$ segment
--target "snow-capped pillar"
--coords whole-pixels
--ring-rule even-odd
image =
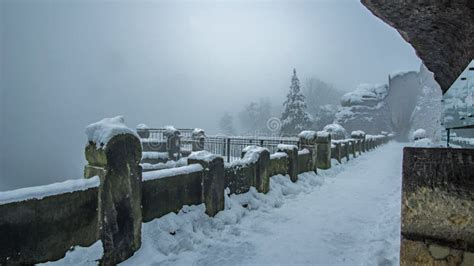
[[[225,182],[224,161],[222,157],[213,154],[206,151],[202,151],[191,154],[188,158],[188,165],[198,163],[204,168],[204,172],[202,184],[202,200],[206,207],[206,214],[212,217],[216,215],[220,211],[224,209],[224,198]]]
[[[352,131],[351,134],[351,138],[355,139],[357,143],[357,150],[359,151],[359,155],[361,155],[364,150],[365,152],[365,140],[366,136],[365,132],[361,131],[362,130],[358,130],[356,131]]]
[[[356,152],[356,141],[353,139],[351,139],[349,140],[350,144],[350,153],[352,153],[354,159],[355,158],[357,157]]]
[[[269,151],[265,149],[260,154],[259,158],[257,162],[256,184],[257,191],[258,191],[265,194],[269,192],[270,186],[270,177],[269,173],[270,161],[270,153]]]
[[[200,151],[204,150],[205,142],[205,134],[204,130],[197,128],[196,127],[193,131],[192,136],[193,141],[192,146],[192,151]]]
[[[165,134],[167,141],[167,146],[168,158],[171,160],[175,160],[179,159],[181,155],[180,153],[181,135],[180,131],[171,126],[167,126],[166,128],[165,126]]]
[[[263,193],[268,193],[270,188],[270,153],[268,149],[257,146],[249,146],[242,150],[242,158],[245,158],[245,155],[249,152],[253,152],[259,155],[256,161],[256,168],[253,183],[258,192]]]
[[[141,247],[141,226],[142,222],[141,201],[141,193],[142,171],[140,164],[142,153],[140,139],[135,132],[124,125],[122,116],[103,120],[87,127],[86,132],[90,141],[85,149],[85,156],[88,163],[85,167],[85,178],[99,176],[100,180],[98,203],[99,235],[105,250],[100,264],[107,265],[114,265],[125,260],[133,255]]]
[[[297,182],[298,178],[299,169],[298,168],[298,148],[296,145],[292,145],[280,144],[277,146],[278,152],[283,152],[287,154],[288,158],[288,175],[290,176],[290,180],[293,182]]]
[[[323,169],[327,169],[331,168],[331,135],[326,132],[318,131],[317,135],[315,140],[317,148],[317,168]]]
[[[317,146],[316,142],[317,132],[313,131],[303,131],[298,135],[299,137],[299,141],[301,149],[307,148],[311,153],[312,157],[312,168],[315,173],[317,172]]]

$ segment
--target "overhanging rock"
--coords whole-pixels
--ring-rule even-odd
[[[416,1],[410,0],[389,1],[377,0],[361,0],[362,4],[366,6],[372,13],[397,30],[405,40],[411,44],[428,69],[434,73],[436,81],[440,84],[443,93],[447,91],[450,86],[474,57],[474,1],[470,0],[420,0]]]

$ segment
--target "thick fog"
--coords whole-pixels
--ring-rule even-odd
[[[224,112],[236,113],[252,99],[267,98],[273,103],[281,104],[289,87],[292,71],[295,67],[301,80],[314,76],[331,83],[342,91],[352,90],[360,83],[386,83],[388,74],[395,70],[418,69],[420,62],[413,50],[394,30],[375,17],[357,1],[289,1],[285,2],[227,1],[110,1],[104,2],[80,1],[26,1],[2,0],[0,6],[1,169],[0,190],[49,183],[66,179],[80,178],[85,164],[83,151],[86,140],[84,129],[87,125],[105,117],[124,115],[127,124],[132,128],[141,123],[157,127],[170,124],[180,127],[200,127],[211,133],[218,131],[218,121]]]

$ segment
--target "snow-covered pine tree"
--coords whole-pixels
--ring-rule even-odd
[[[285,109],[281,116],[281,120],[282,124],[280,134],[283,136],[294,136],[303,130],[310,129],[312,123],[312,119],[310,115],[306,112],[305,98],[300,89],[300,83],[296,73],[296,69],[294,69],[289,93],[287,94],[287,98],[283,104]]]
[[[227,135],[231,135],[235,134],[234,124],[233,120],[233,116],[226,112],[220,119],[219,122],[219,127],[222,132],[223,133]]]

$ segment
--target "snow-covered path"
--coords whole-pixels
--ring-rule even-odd
[[[319,189],[305,195],[300,195],[292,201],[288,201],[280,208],[275,210],[274,216],[279,220],[267,220],[258,226],[267,229],[265,233],[252,237],[251,242],[255,248],[255,254],[245,262],[259,264],[265,263],[290,265],[301,264],[326,265],[398,265],[399,239],[400,195],[402,147],[400,144],[392,143],[372,152],[364,154],[358,161],[349,162],[340,173],[331,178],[327,177],[324,185]]]
[[[185,208],[180,214],[170,214],[144,225],[142,249],[124,264],[135,265],[224,265],[248,264],[253,265],[294,265],[299,264],[322,265],[398,265],[399,239],[400,195],[402,144],[390,143],[375,150],[326,171],[319,171],[318,175],[310,174],[302,174],[297,184],[290,183],[288,177],[280,176],[272,177],[270,194],[263,195],[254,191],[240,195],[234,195],[226,199],[226,210],[220,213],[214,218],[209,218],[203,214],[203,205]],[[246,209],[240,206],[246,204]]]

